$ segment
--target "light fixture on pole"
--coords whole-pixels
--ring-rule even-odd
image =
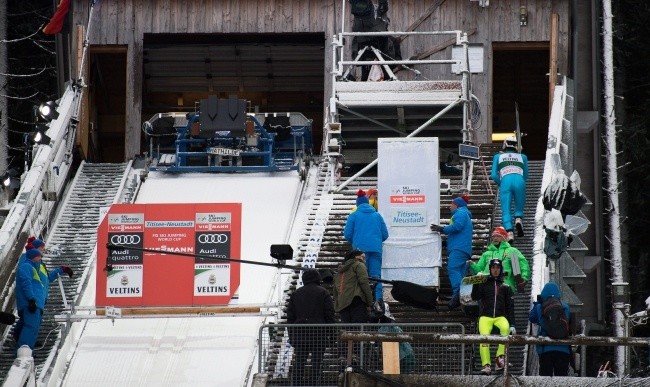
[[[59,114],[56,109],[60,106],[54,101],[50,101],[43,103],[38,107],[37,111],[39,116],[43,119],[49,122],[57,118],[58,118]]]
[[[0,183],[2,188],[7,189],[15,189],[19,188],[20,184],[19,173],[15,168],[11,168],[4,173],[0,178]]]
[[[45,134],[47,127],[43,125],[37,125],[35,130],[27,135],[26,140],[34,144],[45,145],[50,144],[51,138]]]
[[[612,301],[615,303],[620,303],[624,304],[629,302],[629,282],[614,282],[610,285],[612,285]]]
[[[528,13],[527,9],[525,5],[522,5],[520,8],[520,13],[519,11],[520,17],[520,26],[527,26],[528,20]]]

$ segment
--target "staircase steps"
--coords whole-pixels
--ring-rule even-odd
[[[336,270],[350,246],[342,235],[344,226],[348,216],[355,203],[357,190],[377,187],[377,178],[373,176],[362,176],[337,194],[327,194],[327,168],[323,164],[319,169],[319,191],[314,200],[314,206],[308,216],[309,221],[298,244],[300,260],[305,256],[311,243],[309,237],[315,226],[311,223],[322,217],[323,206],[328,208],[327,224],[320,240],[320,248],[316,267],[320,269],[325,268]],[[440,291],[441,297],[437,311],[432,311],[414,308],[395,302],[390,303],[391,311],[398,323],[462,323],[467,334],[476,332],[476,316],[464,312],[461,308],[451,311],[447,307],[445,298],[452,294],[446,270],[446,250],[443,245],[443,266],[440,273]],[[480,176],[475,168],[469,208],[473,215],[474,232],[473,245],[473,257],[478,258],[484,249],[489,238],[494,208],[494,193],[496,189],[493,183],[486,182],[482,172]],[[420,355],[417,363],[428,364],[431,373],[449,373],[460,374],[461,370],[449,368],[459,365],[460,352],[445,350],[444,353]],[[330,348],[325,356],[324,365],[335,375],[339,370],[338,349]],[[441,224],[448,224],[450,216],[448,203],[452,200],[451,192],[443,192],[440,199],[441,205]],[[290,285],[285,291],[286,298],[294,291],[298,283],[299,273],[295,272]],[[466,351],[465,369],[470,370],[472,363],[472,350],[471,345]],[[441,176],[451,180],[451,187],[461,187],[461,176]],[[485,157],[488,161],[488,176],[492,156],[496,148],[488,146],[488,153]],[[276,341],[276,348],[279,353],[281,334]],[[325,285],[331,292],[331,285]]]
[[[74,277],[61,276],[68,304],[78,302],[79,290],[83,285],[83,274],[91,266],[97,238],[97,230],[100,220],[100,209],[111,205],[119,196],[119,191],[126,177],[129,164],[100,164],[82,163],[61,204],[52,229],[46,240],[46,253],[42,260],[50,270],[62,265],[69,265],[74,271]],[[61,335],[59,324],[54,321],[54,316],[61,313],[64,307],[63,299],[57,281],[51,284],[36,348],[33,352],[38,377],[52,351],[58,350],[55,346]],[[15,342],[11,333],[2,341],[0,349],[0,375],[6,375],[15,358]]]
[[[520,250],[527,259],[532,269],[533,263],[534,231],[534,218],[541,190],[541,184],[544,168],[544,161],[529,161],[529,169],[526,187],[526,199],[523,222],[525,236],[521,238],[516,237],[513,246]],[[531,296],[530,283],[528,283],[524,292],[515,295],[515,326],[518,333],[523,334],[527,333],[528,323],[528,316],[531,306]],[[508,353],[509,357],[509,361],[511,365],[509,369],[510,373],[514,375],[522,375],[525,371],[525,346],[511,346]],[[495,199],[494,226],[501,225],[501,208],[498,202],[498,191],[495,189],[496,198]],[[481,367],[480,360],[477,355],[474,365],[474,373],[478,373]],[[493,357],[497,346],[492,346]],[[478,354],[478,346],[476,348]]]

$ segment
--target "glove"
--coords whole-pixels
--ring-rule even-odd
[[[72,269],[69,266],[63,265],[59,267],[61,268],[61,270],[71,278],[72,277],[74,273]]]
[[[516,329],[513,325],[511,328],[510,326],[510,335],[516,335]]]
[[[35,313],[37,309],[37,307],[35,299],[34,300],[33,298],[28,300],[28,311],[32,313]]]
[[[443,228],[444,227],[439,225],[433,224],[431,224],[430,227],[431,231],[435,232],[442,233]]]
[[[521,281],[523,282],[518,282],[516,285],[518,293],[519,291],[520,293],[525,291],[525,287],[527,283],[526,281]]]
[[[523,292],[527,283],[521,276],[522,275],[516,275],[515,278],[516,287],[518,292]]]

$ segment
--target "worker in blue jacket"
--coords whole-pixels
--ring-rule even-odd
[[[388,230],[384,220],[380,214],[369,203],[368,197],[364,196],[358,196],[356,201],[357,209],[349,215],[344,228],[344,238],[351,244],[353,248],[358,249],[364,253],[366,258],[366,264],[370,278],[381,278],[382,256],[382,249],[383,243],[388,237]],[[383,306],[383,288],[381,283],[376,283],[375,288],[374,297],[375,301],[381,300]]]
[[[459,196],[453,199],[450,204],[450,210],[452,216],[448,225],[443,227],[435,224],[431,224],[431,230],[448,236],[447,240],[448,262],[447,269],[449,278],[452,288],[452,297],[448,304],[449,309],[454,309],[460,305],[460,286],[462,279],[465,275],[467,261],[471,258],[472,250],[472,242],[473,232],[472,215],[467,206],[467,203],[464,198]]]
[[[511,207],[514,199],[514,211],[515,225],[518,237],[523,237],[524,233],[522,221],[524,213],[526,190],[526,182],[528,175],[528,163],[527,156],[517,151],[517,139],[513,136],[509,136],[504,140],[503,147],[503,151],[494,155],[491,174],[491,178],[495,183],[499,185],[499,194],[502,213],[502,225],[508,233],[508,242],[511,243],[514,239],[513,227]]]
[[[71,277],[73,273],[72,269],[67,266],[61,266],[49,272],[41,261],[42,259],[42,252],[36,248],[28,250],[25,254],[25,258],[19,262],[18,268],[16,274],[16,302],[20,320],[15,324],[14,333],[17,338],[16,348],[26,345],[33,350],[37,339],[42,319],[44,307],[47,300],[47,294],[46,290],[50,282],[57,278],[60,274],[65,273]]]

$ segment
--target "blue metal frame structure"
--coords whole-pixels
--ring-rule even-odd
[[[312,121],[300,113],[248,113],[246,118],[253,123],[254,132],[241,136],[233,135],[231,130],[213,132],[213,136],[198,135],[196,128],[200,126],[200,112],[180,113],[158,113],[144,123],[143,129],[150,145],[150,164],[149,169],[171,173],[198,172],[224,172],[228,173],[247,172],[271,172],[304,169],[305,160],[312,154]],[[267,117],[289,117],[291,124],[288,136],[280,139],[277,132],[270,130],[260,120]],[[160,129],[160,123],[166,121],[167,127],[165,131]],[[175,138],[172,145],[171,137]]]

